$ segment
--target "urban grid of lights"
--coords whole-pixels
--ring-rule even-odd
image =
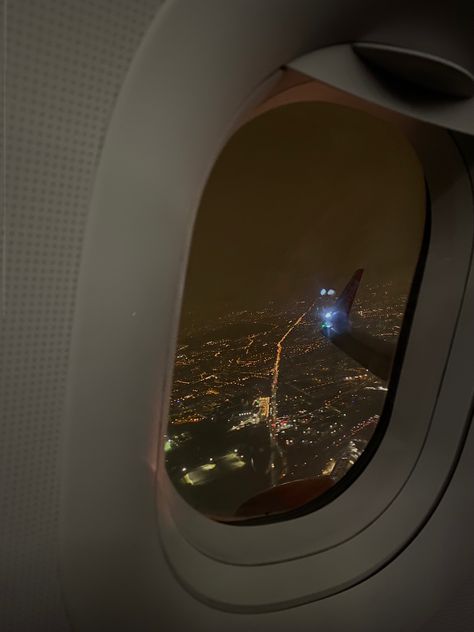
[[[178,348],[170,411],[170,424],[164,447],[168,460],[178,465],[169,473],[176,481],[191,487],[206,485],[221,476],[251,467],[257,457],[248,455],[261,445],[269,462],[265,471],[273,484],[302,476],[322,476],[339,479],[358,459],[377,424],[387,389],[386,385],[344,355],[319,333],[320,322],[313,318],[315,303],[295,305],[289,312],[277,312],[273,306],[256,312],[239,311],[222,318],[218,324],[219,337],[214,337],[211,328],[203,333],[209,338],[204,342],[183,344]],[[376,336],[394,339],[398,336],[405,302],[403,296],[397,304],[378,300],[377,290],[354,306],[354,315],[369,326]],[[216,446],[212,455],[201,453],[196,448],[193,428],[213,422],[230,437],[235,435],[236,447],[229,448],[227,438],[220,451]],[[222,334],[226,326],[235,326],[242,322],[255,326],[253,332],[227,338]],[[319,310],[318,315],[329,326],[334,314],[334,306]],[[335,290],[323,288],[319,293],[321,302],[335,295]],[[194,337],[204,337],[202,331],[197,330]]]

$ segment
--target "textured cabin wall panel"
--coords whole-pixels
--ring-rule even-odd
[[[66,378],[76,288],[84,233],[97,163],[114,104],[133,56],[162,0],[7,0],[1,0],[0,22],[6,17],[7,39],[1,37],[0,54],[5,65],[7,94],[1,93],[7,132],[0,126],[2,180],[0,184],[1,215],[6,247],[2,252],[0,327],[0,632],[61,632],[70,629],[61,599],[57,570],[59,440],[65,400]],[[425,630],[469,630],[472,617],[472,583],[451,604],[444,607]]]
[[[449,592],[449,596],[430,620],[417,631],[420,632],[467,632],[473,630],[474,614],[474,575],[466,583],[460,586],[446,588]]]
[[[3,101],[7,134],[2,128],[2,148],[8,158],[1,163],[6,186],[2,185],[3,246],[0,369],[0,629],[5,632],[68,630],[57,575],[58,495],[58,455],[75,295],[85,227],[97,163],[114,104],[133,57],[162,0],[10,0],[2,6],[2,22],[6,16],[6,70],[6,97]]]

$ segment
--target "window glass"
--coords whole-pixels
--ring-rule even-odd
[[[421,250],[425,225],[425,185],[421,164],[408,140],[397,127],[366,112],[331,103],[306,102],[284,105],[254,118],[233,135],[217,160],[202,197],[194,229],[183,297],[165,447],[167,472],[179,493],[196,509],[219,520],[238,520],[274,515],[303,506],[333,488],[360,458],[375,432],[394,382],[391,378],[397,344]]]

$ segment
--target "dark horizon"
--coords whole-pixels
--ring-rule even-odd
[[[336,105],[316,102],[291,104],[266,113],[248,123],[233,136],[217,161],[203,194],[195,226],[183,299],[182,319],[185,327],[189,313],[196,319],[206,319],[233,309],[257,308],[272,300],[279,302],[307,300],[325,286],[341,289],[356,268],[365,268],[365,283],[391,280],[396,291],[407,293],[420,248],[424,219],[425,190],[421,167],[413,149],[401,133],[388,123],[363,112]]]

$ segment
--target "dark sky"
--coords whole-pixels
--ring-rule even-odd
[[[334,286],[339,291],[357,267],[365,268],[365,282],[392,280],[401,291],[408,291],[419,252],[424,224],[425,196],[423,174],[415,152],[400,131],[387,122],[361,111],[328,103],[305,102],[289,104],[255,118],[238,130],[225,147],[216,164],[204,192],[196,222],[184,294],[183,315],[185,325],[189,312],[198,320],[233,309],[257,308],[270,300],[284,303],[314,297],[321,287]]]

